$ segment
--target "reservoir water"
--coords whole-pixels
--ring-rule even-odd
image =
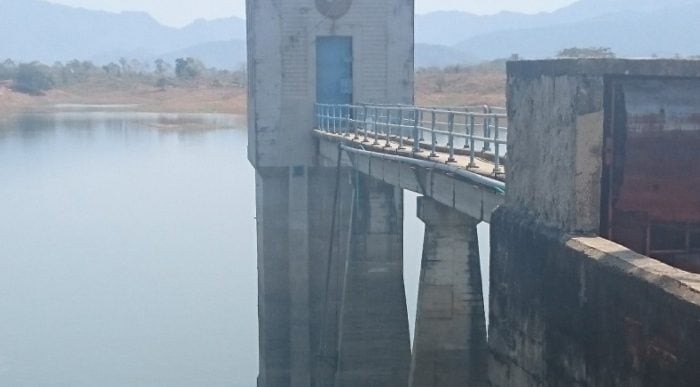
[[[254,172],[247,160],[245,121],[240,117],[224,115],[178,115],[113,111],[129,107],[67,106],[64,111],[0,118],[0,387],[247,387],[254,386],[258,370],[257,293]],[[405,275],[410,320],[414,320],[423,233],[422,223],[415,217],[415,194],[405,195]],[[488,232],[480,227],[483,267],[487,269]]]
[[[73,111],[44,114],[27,114],[0,122],[0,387],[189,386],[254,386],[257,373],[257,279],[255,251],[254,173],[246,159],[246,135],[241,118],[221,115],[180,115]]]

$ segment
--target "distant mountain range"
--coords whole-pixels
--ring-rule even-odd
[[[647,56],[700,55],[700,22],[700,0],[581,0],[557,11],[532,15],[508,12],[482,16],[463,12],[438,12],[416,16],[416,65],[420,67],[464,64],[507,57],[516,53],[525,58],[552,57],[562,48],[592,46],[608,47],[621,56]],[[148,14],[131,12],[115,13],[96,11],[59,5],[40,0],[0,0],[0,57],[24,61],[38,60],[47,63],[74,59],[89,60],[102,64],[117,60],[122,57],[150,61],[161,58],[171,61],[178,57],[191,56],[198,57],[209,66],[221,68],[239,68],[245,61],[245,20],[231,17],[208,21],[199,20],[183,28],[168,27],[160,24]]]
[[[131,12],[113,13],[70,7],[39,0],[0,0],[0,58],[10,58],[25,61],[37,60],[47,63],[74,59],[91,60],[101,63],[116,61],[121,57],[150,60],[178,55],[186,56],[191,52],[201,54],[220,66],[235,67],[245,62],[245,49],[241,50],[235,47],[245,46],[246,21],[236,17],[225,18],[211,21],[199,20],[183,28],[174,28],[161,25],[148,14]],[[232,50],[225,53],[216,52],[222,45],[225,41]],[[206,52],[206,47],[210,47],[211,52]]]
[[[620,56],[647,56],[700,55],[700,40],[695,38],[700,32],[699,16],[700,12],[700,0],[582,0],[550,13],[542,13],[531,15],[507,12],[483,16],[460,12],[439,12],[416,17],[416,42],[447,45],[459,51],[470,53],[472,57],[484,60],[509,57],[512,53],[527,58],[553,57],[561,49],[571,47],[609,47]]]

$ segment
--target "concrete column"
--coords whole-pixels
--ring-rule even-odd
[[[418,216],[426,224],[425,234],[411,370],[409,386],[414,387],[483,386],[486,378],[486,330],[477,233],[477,220],[428,198],[418,198]]]
[[[289,168],[267,168],[258,170],[256,180],[258,245],[259,305],[259,346],[260,366],[259,385],[265,387],[281,387],[290,385],[290,327],[289,256],[288,252],[289,240]]]
[[[349,231],[351,220],[352,188],[349,169],[343,168],[340,172],[335,168],[315,168],[309,177],[309,234],[311,262],[311,322],[312,362],[313,374],[312,387],[327,387],[333,385],[337,366],[339,317],[345,268],[348,252]],[[333,226],[333,215],[335,211],[335,226]],[[337,198],[336,197],[336,183],[338,183]]]
[[[329,168],[284,167],[258,169],[257,182],[257,206],[259,287],[260,371],[258,387],[325,387],[332,385],[337,367],[339,313],[351,219],[352,189],[349,170]],[[336,213],[336,225],[333,227],[333,213]],[[332,234],[334,242],[332,250],[330,244]]]
[[[289,187],[289,236],[288,241],[289,263],[290,329],[290,387],[307,387],[311,385],[311,370],[310,311],[309,288],[310,284],[309,223],[308,171],[305,167],[290,168]]]
[[[407,385],[410,362],[410,344],[403,276],[402,236],[403,198],[401,190],[373,178],[358,176],[356,180],[356,195],[353,213],[352,238],[344,283],[343,300],[339,336],[339,356],[335,387],[402,387]]]

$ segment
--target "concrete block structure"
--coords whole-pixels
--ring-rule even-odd
[[[486,378],[486,331],[477,230],[477,220],[426,197],[418,198],[418,216],[425,224],[425,230],[412,363],[409,387],[456,386],[483,386]]]
[[[517,61],[508,64],[509,165],[505,204],[492,216],[491,299],[489,337],[489,383],[494,386],[692,386],[700,384],[700,275],[694,273],[700,260],[700,246],[695,243],[699,224],[700,154],[700,61],[641,60],[600,60]]]
[[[502,127],[503,114],[445,111],[447,133],[436,125],[438,108],[428,111],[430,126],[418,128],[425,109],[405,105],[413,102],[413,0],[248,0],[249,158],[256,169],[259,285],[260,365],[258,387],[292,387],[607,386],[700,386],[700,124],[700,61],[588,59],[576,60],[519,61],[508,63],[508,127]],[[403,274],[403,188],[422,194],[418,206],[425,233],[414,346],[410,348]],[[491,223],[490,312],[487,341],[476,225],[483,220]],[[460,164],[455,156],[455,132],[472,141]],[[481,153],[480,168],[475,162],[475,138],[493,146],[493,154]],[[499,133],[507,130],[507,156],[498,150],[506,141]],[[367,118],[368,105],[348,104],[375,104],[373,118]],[[436,151],[439,137],[448,144]],[[483,122],[475,135],[476,118]]]
[[[350,252],[347,262],[344,284],[344,290],[340,315],[338,359],[335,386],[340,387],[368,386],[374,387],[391,386],[403,386],[407,384],[411,354],[403,274],[403,206],[402,191],[391,185],[370,177],[361,176],[356,183],[356,205],[359,211],[353,211]]]
[[[297,165],[313,167],[315,154],[311,129],[314,125],[314,103],[394,103],[409,104],[413,103],[414,55],[413,27],[414,9],[413,0],[248,0],[247,4],[249,75],[249,159],[256,168]]]
[[[257,171],[257,207],[259,286],[260,368],[258,385],[266,387],[351,386],[405,386],[410,364],[410,352],[402,267],[402,190],[379,182],[356,183],[361,180],[345,166],[321,166],[317,159],[317,144],[312,135],[315,103],[413,103],[413,0],[247,0],[249,97],[248,102],[249,136],[249,159]],[[349,244],[363,248],[348,249]]]

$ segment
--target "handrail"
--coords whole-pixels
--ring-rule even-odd
[[[353,137],[354,140],[378,146],[382,144],[386,148],[395,147],[401,150],[406,149],[406,144],[411,142],[413,153],[421,153],[426,149],[430,151],[430,157],[438,157],[438,147],[446,147],[448,154],[447,163],[456,163],[455,155],[459,152],[468,152],[469,161],[465,168],[470,169],[478,168],[475,158],[479,155],[485,155],[493,159],[494,166],[493,175],[504,175],[503,167],[506,154],[505,150],[507,142],[507,116],[504,108],[495,108],[491,106],[451,108],[432,108],[397,104],[393,105],[371,104],[328,104],[316,103],[315,108],[317,130]]]

